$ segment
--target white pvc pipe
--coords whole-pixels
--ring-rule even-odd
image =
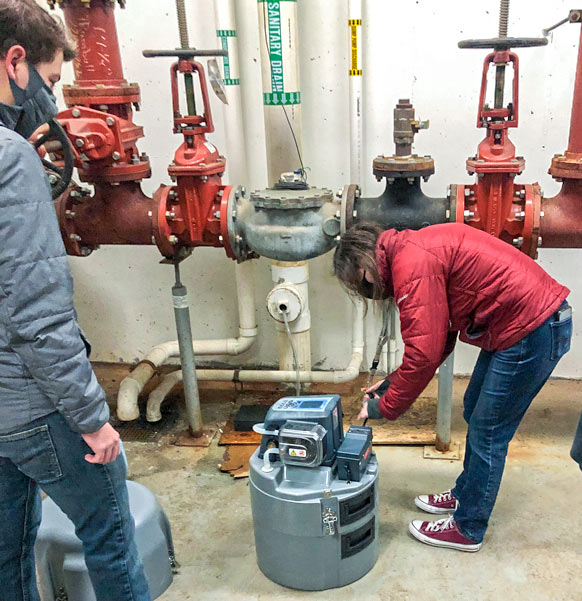
[[[279,178],[282,172],[292,171],[300,166],[294,139],[289,127],[291,123],[299,150],[301,150],[301,99],[299,87],[298,47],[297,32],[297,2],[270,2],[258,0],[259,40],[261,56],[263,96],[269,186],[273,185]]]
[[[221,48],[228,51],[228,56],[218,60],[222,63],[222,74],[225,85],[228,104],[223,106],[224,128],[226,144],[225,153],[227,157],[226,168],[229,182],[234,185],[249,185],[248,176],[247,153],[242,151],[245,145],[245,136],[241,92],[241,77],[239,67],[239,55],[238,44],[239,38],[235,14],[235,0],[215,0],[214,6],[217,34]]]
[[[285,299],[285,284],[289,289],[289,301],[293,302],[292,290],[296,290],[301,302],[295,308],[300,310],[299,315],[288,323],[297,357],[297,361],[301,370],[308,372],[311,368],[311,353],[310,334],[311,320],[310,316],[308,287],[309,269],[307,261],[293,263],[285,262],[274,262],[271,267],[272,273],[272,279],[275,284],[275,289],[281,290],[282,294],[277,294],[276,298]],[[272,304],[275,296],[270,293],[271,303],[269,312],[276,320],[278,357],[279,357],[279,370],[284,371],[296,370],[292,347],[283,321],[276,313]]]
[[[361,42],[362,22],[362,0],[348,0],[348,22],[349,104],[350,132],[350,183],[359,185],[361,181],[362,143],[362,58],[361,52],[362,46]],[[358,336],[361,332],[361,353],[364,354],[364,320],[365,316],[363,300],[356,300],[352,312],[352,317],[354,325],[354,338],[356,325],[359,319]]]
[[[344,370],[314,371],[300,371],[299,378],[302,383],[330,383],[337,384],[352,381],[358,377],[363,358],[364,344],[364,301],[356,301],[354,309],[352,327],[352,355],[348,365]],[[197,379],[202,380],[223,381],[258,382],[281,382],[294,383],[296,379],[296,370],[265,370],[197,369]],[[182,379],[182,373],[180,369],[165,376],[160,384],[150,393],[147,404],[147,411],[148,421],[158,421],[161,417],[160,407],[166,397],[171,391]]]
[[[361,53],[362,47],[361,40],[362,4],[361,0],[348,0],[348,12],[349,52],[348,56],[349,68],[350,122],[350,184],[361,184],[362,129],[362,57]]]
[[[196,369],[197,380],[212,381],[241,382],[262,382],[295,383],[297,379],[296,371],[266,370],[203,369]],[[330,383],[337,384],[352,381],[358,377],[363,354],[354,352],[348,365],[344,370],[316,371],[299,371],[299,379],[301,383]],[[182,371],[178,370],[165,376],[160,384],[150,393],[147,403],[147,421],[159,421],[161,417],[160,407],[166,397],[177,384],[182,381]]]
[[[391,373],[397,369],[397,334],[396,330],[397,312],[398,310],[395,302],[391,301],[390,306],[390,328],[389,351],[389,358],[388,373]]]
[[[236,265],[235,269],[237,290],[239,321],[239,337],[222,339],[194,340],[194,351],[197,356],[216,355],[238,355],[249,349],[255,341],[257,334],[253,280],[252,276],[253,264],[250,260]],[[179,356],[178,341],[171,341],[155,346],[128,376],[121,382],[118,394],[117,405],[117,417],[123,421],[130,421],[139,418],[139,409],[137,403],[138,397],[144,387],[154,374],[156,368],[162,365],[171,357]]]

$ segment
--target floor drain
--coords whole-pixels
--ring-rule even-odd
[[[143,415],[136,420],[129,422],[123,422],[114,418],[111,423],[119,433],[123,441],[132,442],[154,443],[159,441],[162,437],[171,434],[175,434],[180,430],[179,423],[179,411],[171,405],[168,405],[160,421],[153,423],[148,422]]]

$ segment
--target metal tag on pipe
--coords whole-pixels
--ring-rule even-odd
[[[224,104],[228,105],[228,100],[226,94],[226,87],[223,79],[216,59],[212,57],[207,63],[208,74],[212,88],[216,95]]]

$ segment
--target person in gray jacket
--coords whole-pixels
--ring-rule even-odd
[[[40,488],[55,501],[74,523],[85,552],[86,562],[98,601],[148,601],[151,597],[134,541],[134,525],[129,512],[125,462],[120,453],[119,435],[108,422],[109,412],[105,396],[94,375],[76,319],[73,303],[73,284],[46,176],[38,155],[27,139],[42,125],[58,113],[52,88],[60,78],[62,62],[72,60],[76,53],[67,40],[63,25],[31,0],[0,0],[0,596],[3,601],[39,601],[35,576],[34,543],[41,516]]]

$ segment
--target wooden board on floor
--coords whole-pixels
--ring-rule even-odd
[[[373,428],[373,443],[377,445],[424,445],[434,443],[436,419],[436,400],[432,397],[424,397],[417,400],[410,410],[396,421],[380,420],[371,420],[367,423]],[[253,432],[239,432],[234,429],[234,416],[238,410],[238,406],[223,428],[221,437],[219,441],[219,445],[251,445],[256,448],[260,442],[261,436]],[[344,415],[344,430],[348,429],[350,425],[361,425],[361,420],[356,419],[361,407],[361,396],[358,394],[342,397],[342,404]]]
[[[220,471],[228,473],[235,479],[246,477],[248,477],[249,467],[249,461],[251,456],[255,449],[254,447],[239,445],[232,445],[227,447],[224,453],[222,462],[219,466]]]

